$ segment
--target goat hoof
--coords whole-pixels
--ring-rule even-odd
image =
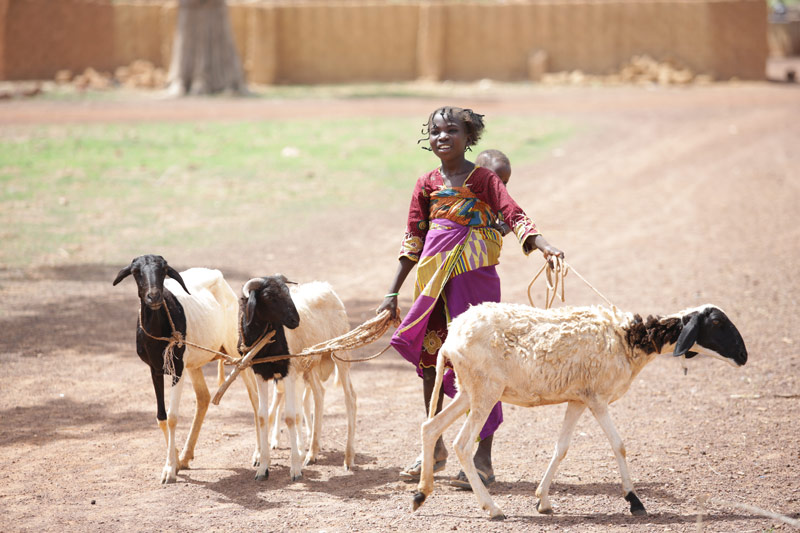
[[[426,498],[425,494],[421,492],[418,492],[414,494],[413,501],[413,510],[416,511],[424,502]]]
[[[497,514],[492,514],[491,518],[489,518],[493,521],[502,521],[506,519],[506,517],[503,512],[498,510]]]
[[[302,473],[299,474],[291,476],[291,481],[295,482],[301,480],[303,477]]]
[[[269,472],[268,470],[263,474],[256,474],[255,479],[257,481],[266,481],[269,477]]]
[[[551,507],[545,508],[547,509],[541,507],[541,501],[539,501],[538,503],[537,501],[536,509],[538,513],[542,514],[546,514],[548,515],[553,514],[553,511]]]
[[[194,458],[193,455],[183,454],[179,456],[178,465],[178,470],[186,470],[190,469],[190,461]]]
[[[635,516],[646,516],[647,513],[642,503],[637,496],[632,492],[627,493],[624,499],[630,503],[630,512]]]
[[[161,481],[162,484],[166,484],[175,483],[177,480],[177,469],[166,467],[162,470]]]

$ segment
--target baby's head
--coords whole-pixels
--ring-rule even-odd
[[[487,168],[495,173],[500,178],[504,185],[506,186],[511,176],[511,166],[508,157],[501,151],[493,149],[489,149],[481,152],[477,157],[475,161],[476,165]]]

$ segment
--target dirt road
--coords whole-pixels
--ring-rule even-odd
[[[688,375],[668,356],[647,367],[610,411],[624,439],[634,484],[650,515],[632,518],[622,497],[617,468],[604,434],[589,415],[583,417],[552,488],[555,515],[538,515],[534,491],[552,451],[565,406],[526,409],[506,405],[505,422],[495,437],[493,497],[509,517],[502,523],[489,522],[472,494],[449,487],[444,481],[459,470],[454,454],[433,495],[418,512],[410,512],[413,486],[398,480],[398,471],[418,453],[419,425],[423,418],[421,383],[407,364],[394,352],[352,369],[359,400],[356,471],[341,470],[345,425],[341,391],[328,384],[321,461],[306,468],[302,482],[289,482],[286,440],[274,454],[269,481],[256,484],[249,461],[255,444],[252,417],[242,386],[232,386],[220,406],[210,409],[191,469],[180,472],[177,484],[158,484],[165,453],[147,370],[135,355],[136,292],[132,283],[110,286],[120,265],[82,263],[0,270],[0,530],[13,531],[695,531],[700,516],[703,531],[790,531],[790,526],[734,505],[745,504],[800,519],[800,337],[796,319],[800,310],[800,93],[795,86],[763,83],[649,90],[642,88],[533,88],[457,96],[446,100],[487,114],[514,112],[531,118],[554,117],[574,124],[577,134],[534,165],[515,166],[511,192],[580,273],[620,308],[645,314],[667,313],[709,302],[720,305],[741,329],[751,358],[741,370],[710,359],[690,360]],[[235,288],[251,276],[283,271],[298,280],[326,279],[340,292],[354,326],[371,316],[392,276],[409,198],[385,198],[372,213],[320,213],[315,228],[265,236],[248,251],[213,242],[202,254],[166,249],[162,253],[179,269],[202,264],[220,268]],[[278,116],[373,116],[388,113],[424,116],[444,100],[436,98],[303,100],[76,102],[2,102],[0,126],[32,122],[221,119],[257,119]],[[505,301],[527,302],[526,286],[541,263],[538,257],[526,258],[508,237],[500,268]],[[602,303],[577,277],[567,276],[567,301],[575,305]],[[185,437],[194,404],[187,388],[178,436]],[[411,282],[403,288],[400,306],[409,307]],[[366,355],[385,345],[385,339],[355,355]],[[541,285],[532,294],[542,301]]]

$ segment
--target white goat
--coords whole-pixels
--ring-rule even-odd
[[[418,490],[414,497],[414,509],[418,508],[433,491],[433,455],[435,442],[448,426],[468,410],[468,416],[454,443],[455,452],[482,508],[489,511],[492,518],[503,518],[503,511],[494,504],[471,459],[474,443],[492,407],[499,401],[527,407],[567,402],[568,406],[553,457],[536,492],[540,500],[536,509],[541,513],[552,513],[548,492],[557,467],[566,454],[571,435],[581,414],[588,407],[609,439],[620,470],[623,492],[633,514],[647,514],[634,491],[625,460],[625,450],[608,412],[608,405],[623,396],[639,372],[661,352],[689,358],[698,353],[689,351],[696,344],[698,352],[717,357],[736,365],[744,365],[747,359],[746,347],[736,327],[718,307],[706,305],[665,317],[650,317],[644,322],[640,316],[599,307],[567,307],[544,310],[522,305],[486,303],[471,308],[453,320],[437,361],[437,379],[432,398],[438,396],[446,359],[450,360],[457,376],[458,394],[439,414],[430,413],[430,418],[422,426],[423,465]]]
[[[322,282],[314,282],[293,286],[289,291],[285,277],[279,275],[252,279],[243,286],[242,332],[246,344],[253,343],[261,332],[272,329],[276,331],[275,341],[260,351],[257,357],[290,353],[299,353],[308,347],[344,334],[350,329],[344,306],[329,284]],[[321,382],[329,376],[333,367],[330,356],[311,356],[253,365],[258,389],[258,456],[254,461],[258,466],[256,479],[267,479],[270,459],[268,433],[269,424],[268,395],[268,383],[270,379],[282,379],[285,390],[285,421],[288,429],[291,454],[290,475],[293,481],[302,477],[297,427],[300,420],[297,405],[301,403],[299,381],[312,392],[314,404],[313,422],[304,465],[314,462],[319,452],[319,440],[322,423],[324,403],[324,389]],[[347,419],[347,439],[344,457],[344,467],[349,470],[353,465],[355,455],[354,446],[356,415],[356,394],[350,378],[349,364],[335,361],[344,396]],[[343,352],[340,357],[346,358],[347,354]]]
[[[167,442],[166,462],[161,475],[161,483],[175,483],[177,470],[188,468],[209,403],[210,396],[201,367],[216,358],[215,354],[188,344],[175,346],[164,354],[169,342],[157,338],[170,339],[176,330],[189,343],[234,356],[238,353],[237,297],[218,269],[192,268],[178,273],[159,255],[145,255],[136,258],[118,273],[113,286],[132,273],[137,284],[140,301],[140,319],[136,335],[137,353],[142,360],[149,365],[157,403],[157,420]],[[178,418],[179,405],[184,383],[184,368],[191,378],[196,398],[196,409],[190,432],[180,456],[177,451],[175,430]],[[255,414],[257,407],[257,391],[254,376],[251,371],[244,373],[243,378]],[[164,374],[172,375],[169,408],[165,411],[164,392]]]

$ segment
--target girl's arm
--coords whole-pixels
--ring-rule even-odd
[[[408,275],[416,263],[407,257],[404,256],[399,258],[399,264],[395,276],[383,301],[376,311],[376,314],[380,314],[383,310],[388,309],[391,311],[391,319],[397,318],[398,298],[398,293]]]
[[[383,301],[376,311],[377,315],[386,309],[390,309],[392,319],[397,318],[397,309],[398,293],[408,275],[418,260],[424,246],[424,242],[428,227],[429,197],[425,190],[426,175],[417,180],[410,204],[406,232],[401,247],[398,267],[393,280]]]
[[[548,243],[541,233],[536,235],[531,235],[527,237],[523,244],[523,250],[527,255],[535,249],[539,249],[544,255],[547,261],[551,256],[557,256],[564,260],[564,252]]]
[[[546,239],[539,233],[535,225],[508,193],[507,189],[496,176],[490,176],[486,182],[486,195],[492,208],[501,212],[507,224],[511,226],[522,245],[523,250],[526,255],[538,248],[548,260],[552,256],[564,257],[564,252],[548,243]]]

